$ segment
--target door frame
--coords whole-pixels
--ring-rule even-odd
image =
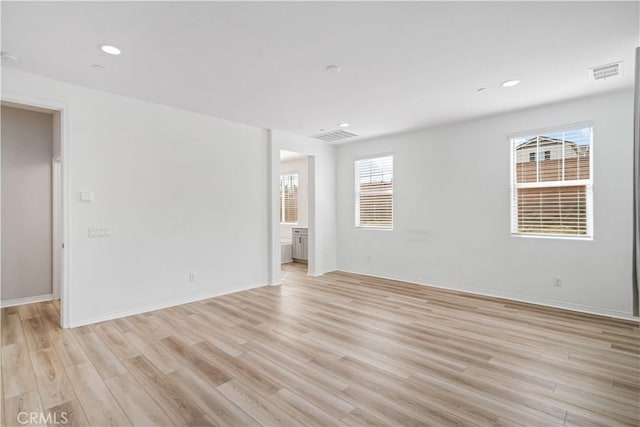
[[[71,260],[71,251],[69,245],[69,238],[71,226],[70,213],[70,163],[71,157],[70,149],[69,120],[70,110],[68,105],[63,103],[16,93],[3,91],[0,98],[1,102],[6,105],[26,109],[44,109],[54,113],[54,121],[59,116],[59,122],[57,128],[59,132],[60,146],[60,199],[60,230],[62,249],[60,253],[60,262],[59,266],[60,276],[60,325],[63,329],[69,327],[71,296],[70,270]],[[54,133],[56,130],[56,124],[54,124]]]
[[[279,208],[280,157],[280,150],[297,152],[307,157],[308,179],[307,201],[308,205],[308,255],[307,274],[311,276],[319,276],[318,252],[316,248],[317,239],[316,202],[316,154],[304,149],[286,144],[277,144],[273,142],[271,130],[267,130],[266,135],[267,145],[267,191],[269,195],[268,208],[268,232],[269,250],[268,285],[281,285],[281,254]]]
[[[51,162],[52,170],[52,262],[52,292],[54,300],[60,299],[61,275],[61,268],[63,253],[62,247],[63,243],[61,232],[62,228],[61,223],[61,157],[59,153],[53,157]],[[54,113],[54,121],[60,118]],[[57,129],[54,128],[54,134]]]

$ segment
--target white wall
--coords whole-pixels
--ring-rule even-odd
[[[338,150],[338,269],[469,291],[502,296],[613,315],[631,315],[632,155],[633,100],[631,90],[596,97],[586,98],[438,128],[386,137],[340,146]],[[594,241],[511,237],[510,232],[510,151],[508,135],[517,132],[575,123],[584,121],[594,121]],[[389,152],[394,154],[395,191],[394,198],[394,231],[357,230],[354,226],[354,160],[360,157]],[[553,276],[561,277],[563,286],[557,289],[552,286]]]
[[[316,200],[309,214],[311,256],[317,255],[309,273],[316,275],[341,269],[614,314],[630,314],[632,97],[630,91],[558,104],[455,125],[335,147],[308,138],[241,125],[161,105],[113,95],[6,69],[2,76],[3,95],[19,94],[66,104],[69,109],[67,166],[70,180],[70,236],[65,255],[70,257],[70,325],[75,325],[280,281],[278,202],[280,149],[299,152],[309,157],[309,198]],[[509,145],[507,137],[510,133],[588,120],[595,122],[594,167],[595,239],[591,242],[510,237],[509,217]],[[353,225],[353,160],[361,156],[392,151],[395,157],[395,227],[393,231],[356,230]],[[111,239],[87,239],[88,227],[110,227]],[[77,200],[78,191],[95,191],[95,202],[83,204]],[[552,276],[563,277],[563,288],[551,287]],[[189,283],[188,272],[197,272],[197,282]]]
[[[269,169],[270,181],[268,185],[268,190],[271,197],[269,221],[270,225],[271,258],[270,275],[270,284],[276,284],[280,282],[279,204],[280,150],[292,151],[308,156],[309,184],[308,196],[309,200],[309,258],[308,271],[310,275],[316,276],[335,270],[337,265],[336,250],[336,147],[317,140],[274,130],[269,132],[269,145],[267,151],[270,156]]]
[[[2,275],[1,300],[5,303],[10,300],[47,295],[52,293],[52,173],[51,162],[53,150],[53,115],[44,113],[1,106],[2,192]]]
[[[68,133],[70,151],[63,155],[70,180],[70,240],[66,242],[65,256],[70,256],[70,325],[76,325],[267,284],[269,278],[268,199],[265,178],[267,174],[267,131],[169,107],[88,89],[5,68],[2,74],[3,97],[15,95],[40,98],[68,105],[69,112]],[[111,238],[88,239],[88,227],[110,227]],[[96,199],[91,203],[79,202],[79,191],[93,191]],[[189,271],[198,275],[195,284],[188,281]]]
[[[292,239],[292,228],[301,227],[308,227],[308,161],[306,157],[304,158],[285,161],[280,163],[280,174],[297,173],[298,175],[298,220],[297,225],[280,224],[280,238]]]

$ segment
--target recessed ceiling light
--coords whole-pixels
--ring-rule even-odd
[[[115,55],[119,55],[121,54],[121,50],[118,48],[114,46],[108,45],[101,45],[100,47],[102,51],[108,54]]]
[[[91,69],[98,71],[100,71],[104,69],[105,67],[101,65],[97,64],[95,64],[91,66]]]
[[[501,82],[501,86],[507,88],[515,86],[519,84],[520,82],[520,80],[508,80],[502,83]]]
[[[340,122],[339,127],[344,128],[350,127],[349,126],[349,124],[347,123],[341,123]]]
[[[338,73],[341,71],[341,67],[338,65],[330,65],[326,67],[326,71],[332,73]]]
[[[18,63],[18,58],[15,56],[7,52],[0,52],[0,56],[2,59],[3,60],[16,63],[17,61]]]

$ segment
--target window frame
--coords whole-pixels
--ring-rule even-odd
[[[355,223],[354,227],[359,230],[384,231],[393,231],[395,226],[395,156],[393,152],[386,152],[382,153],[357,157],[353,161],[354,202],[355,210],[354,215]],[[359,161],[376,159],[386,157],[391,157],[392,175],[391,202],[391,226],[387,227],[375,226],[360,225],[360,205],[359,176],[357,172],[357,164]],[[380,194],[384,194],[382,191]]]
[[[281,183],[279,191],[280,203],[280,216],[279,220],[281,225],[299,225],[299,199],[300,179],[300,175],[298,171],[290,171],[288,172],[280,173],[280,184],[284,176],[288,176],[295,175],[297,180],[296,203],[296,222],[283,222],[283,214],[286,218],[285,209],[285,204],[281,194],[282,188]]]
[[[510,148],[509,152],[510,176],[510,231],[511,237],[524,238],[593,241],[594,237],[594,162],[595,153],[594,145],[596,130],[593,121],[586,121],[571,124],[554,126],[509,134],[507,138]],[[589,179],[566,181],[547,181],[531,183],[516,183],[515,158],[515,138],[538,136],[551,133],[563,132],[585,128],[590,128],[589,157]],[[538,188],[561,187],[565,186],[585,186],[587,229],[586,235],[559,234],[555,233],[524,233],[518,232],[518,204],[517,199],[518,195],[517,188]],[[536,151],[536,162],[538,155]]]

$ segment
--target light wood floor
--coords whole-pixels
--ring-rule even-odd
[[[31,411],[69,419],[67,425],[215,425],[238,426],[420,425],[591,426],[639,425],[639,324],[337,272],[318,278],[306,277],[303,266],[285,266],[283,286],[266,287],[72,330],[58,328],[58,307],[52,302],[2,309],[2,425],[16,425],[17,413]]]

